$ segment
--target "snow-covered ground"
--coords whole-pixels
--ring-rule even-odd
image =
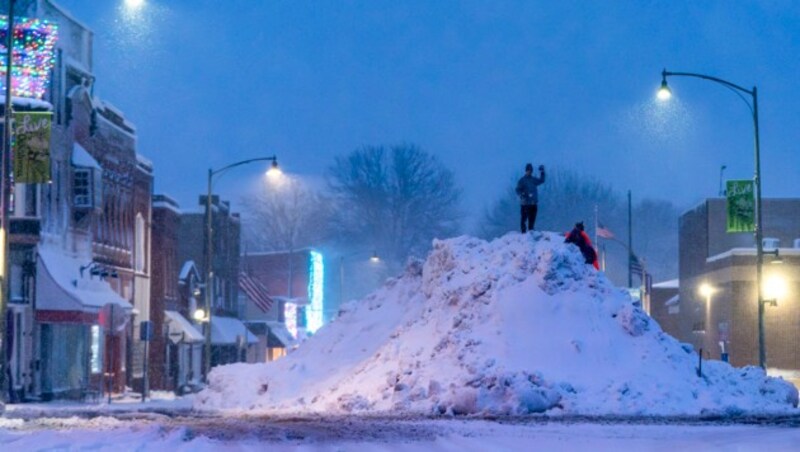
[[[476,420],[371,420],[360,418],[326,421],[304,420],[287,420],[270,427],[271,422],[257,419],[234,419],[181,423],[176,421],[130,420],[126,421],[105,417],[89,419],[74,418],[58,419],[47,418],[28,421],[0,418],[0,450],[18,451],[41,450],[94,450],[101,451],[154,450],[185,451],[200,452],[265,450],[276,451],[460,451],[520,451],[543,450],[578,451],[605,451],[634,450],[663,451],[690,450],[783,451],[796,450],[800,440],[800,429],[774,426],[720,425],[649,425],[562,423],[508,424]]]
[[[241,413],[400,413],[418,415],[516,415],[543,412],[553,415],[729,415],[796,412],[798,391],[786,381],[765,376],[761,369],[753,367],[738,369],[718,361],[705,361],[701,377],[697,373],[698,354],[670,336],[603,275],[585,264],[576,247],[564,244],[562,235],[537,232],[530,234],[511,233],[490,242],[468,237],[437,241],[425,262],[411,263],[405,273],[366,298],[346,305],[337,320],[320,331],[297,351],[276,362],[261,365],[237,364],[213,369],[209,388],[196,396],[195,409]]]

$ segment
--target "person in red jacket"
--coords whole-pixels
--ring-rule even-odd
[[[575,226],[573,230],[565,234],[566,238],[564,243],[572,243],[578,247],[584,257],[587,264],[593,265],[595,269],[599,270],[599,263],[597,258],[597,254],[588,235],[585,232],[583,222],[578,222]]]

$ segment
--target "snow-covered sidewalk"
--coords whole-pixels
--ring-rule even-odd
[[[115,395],[109,404],[107,398],[101,398],[95,403],[90,403],[66,400],[60,400],[48,402],[12,404],[6,405],[3,416],[10,419],[20,418],[58,417],[81,416],[95,416],[142,412],[149,413],[156,413],[161,412],[175,414],[191,411],[194,395],[179,397],[172,392],[156,391],[151,391],[150,396],[143,402],[140,394],[132,393],[124,395]]]

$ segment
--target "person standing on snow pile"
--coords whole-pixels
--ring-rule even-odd
[[[597,258],[597,254],[588,235],[584,230],[584,226],[583,222],[578,222],[573,230],[567,233],[566,236],[565,243],[571,243],[577,246],[581,252],[585,260],[585,263],[593,265],[595,269],[599,270],[599,263]]]
[[[545,173],[543,164],[538,167],[540,174],[538,178],[533,176],[533,167],[531,163],[527,163],[525,169],[525,174],[518,182],[515,191],[520,200],[521,206],[521,215],[520,228],[522,233],[534,229],[538,208],[538,186],[544,183],[545,179]]]

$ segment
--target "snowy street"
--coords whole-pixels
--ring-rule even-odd
[[[62,411],[63,417],[38,417],[26,420],[13,417],[17,415],[31,416],[31,412],[18,412],[0,420],[0,447],[4,450],[132,450],[144,448],[148,450],[263,450],[267,444],[271,450],[288,451],[329,450],[333,451],[366,450],[434,451],[477,450],[651,450],[655,451],[694,450],[796,450],[800,437],[800,416],[773,417],[769,420],[743,419],[743,423],[681,420],[674,423],[658,420],[629,422],[621,419],[612,421],[586,418],[554,419],[535,417],[508,419],[499,422],[486,420],[359,417],[237,417],[210,415],[194,416],[179,415],[174,417],[153,412],[111,412],[104,416],[75,416],[68,411]]]

